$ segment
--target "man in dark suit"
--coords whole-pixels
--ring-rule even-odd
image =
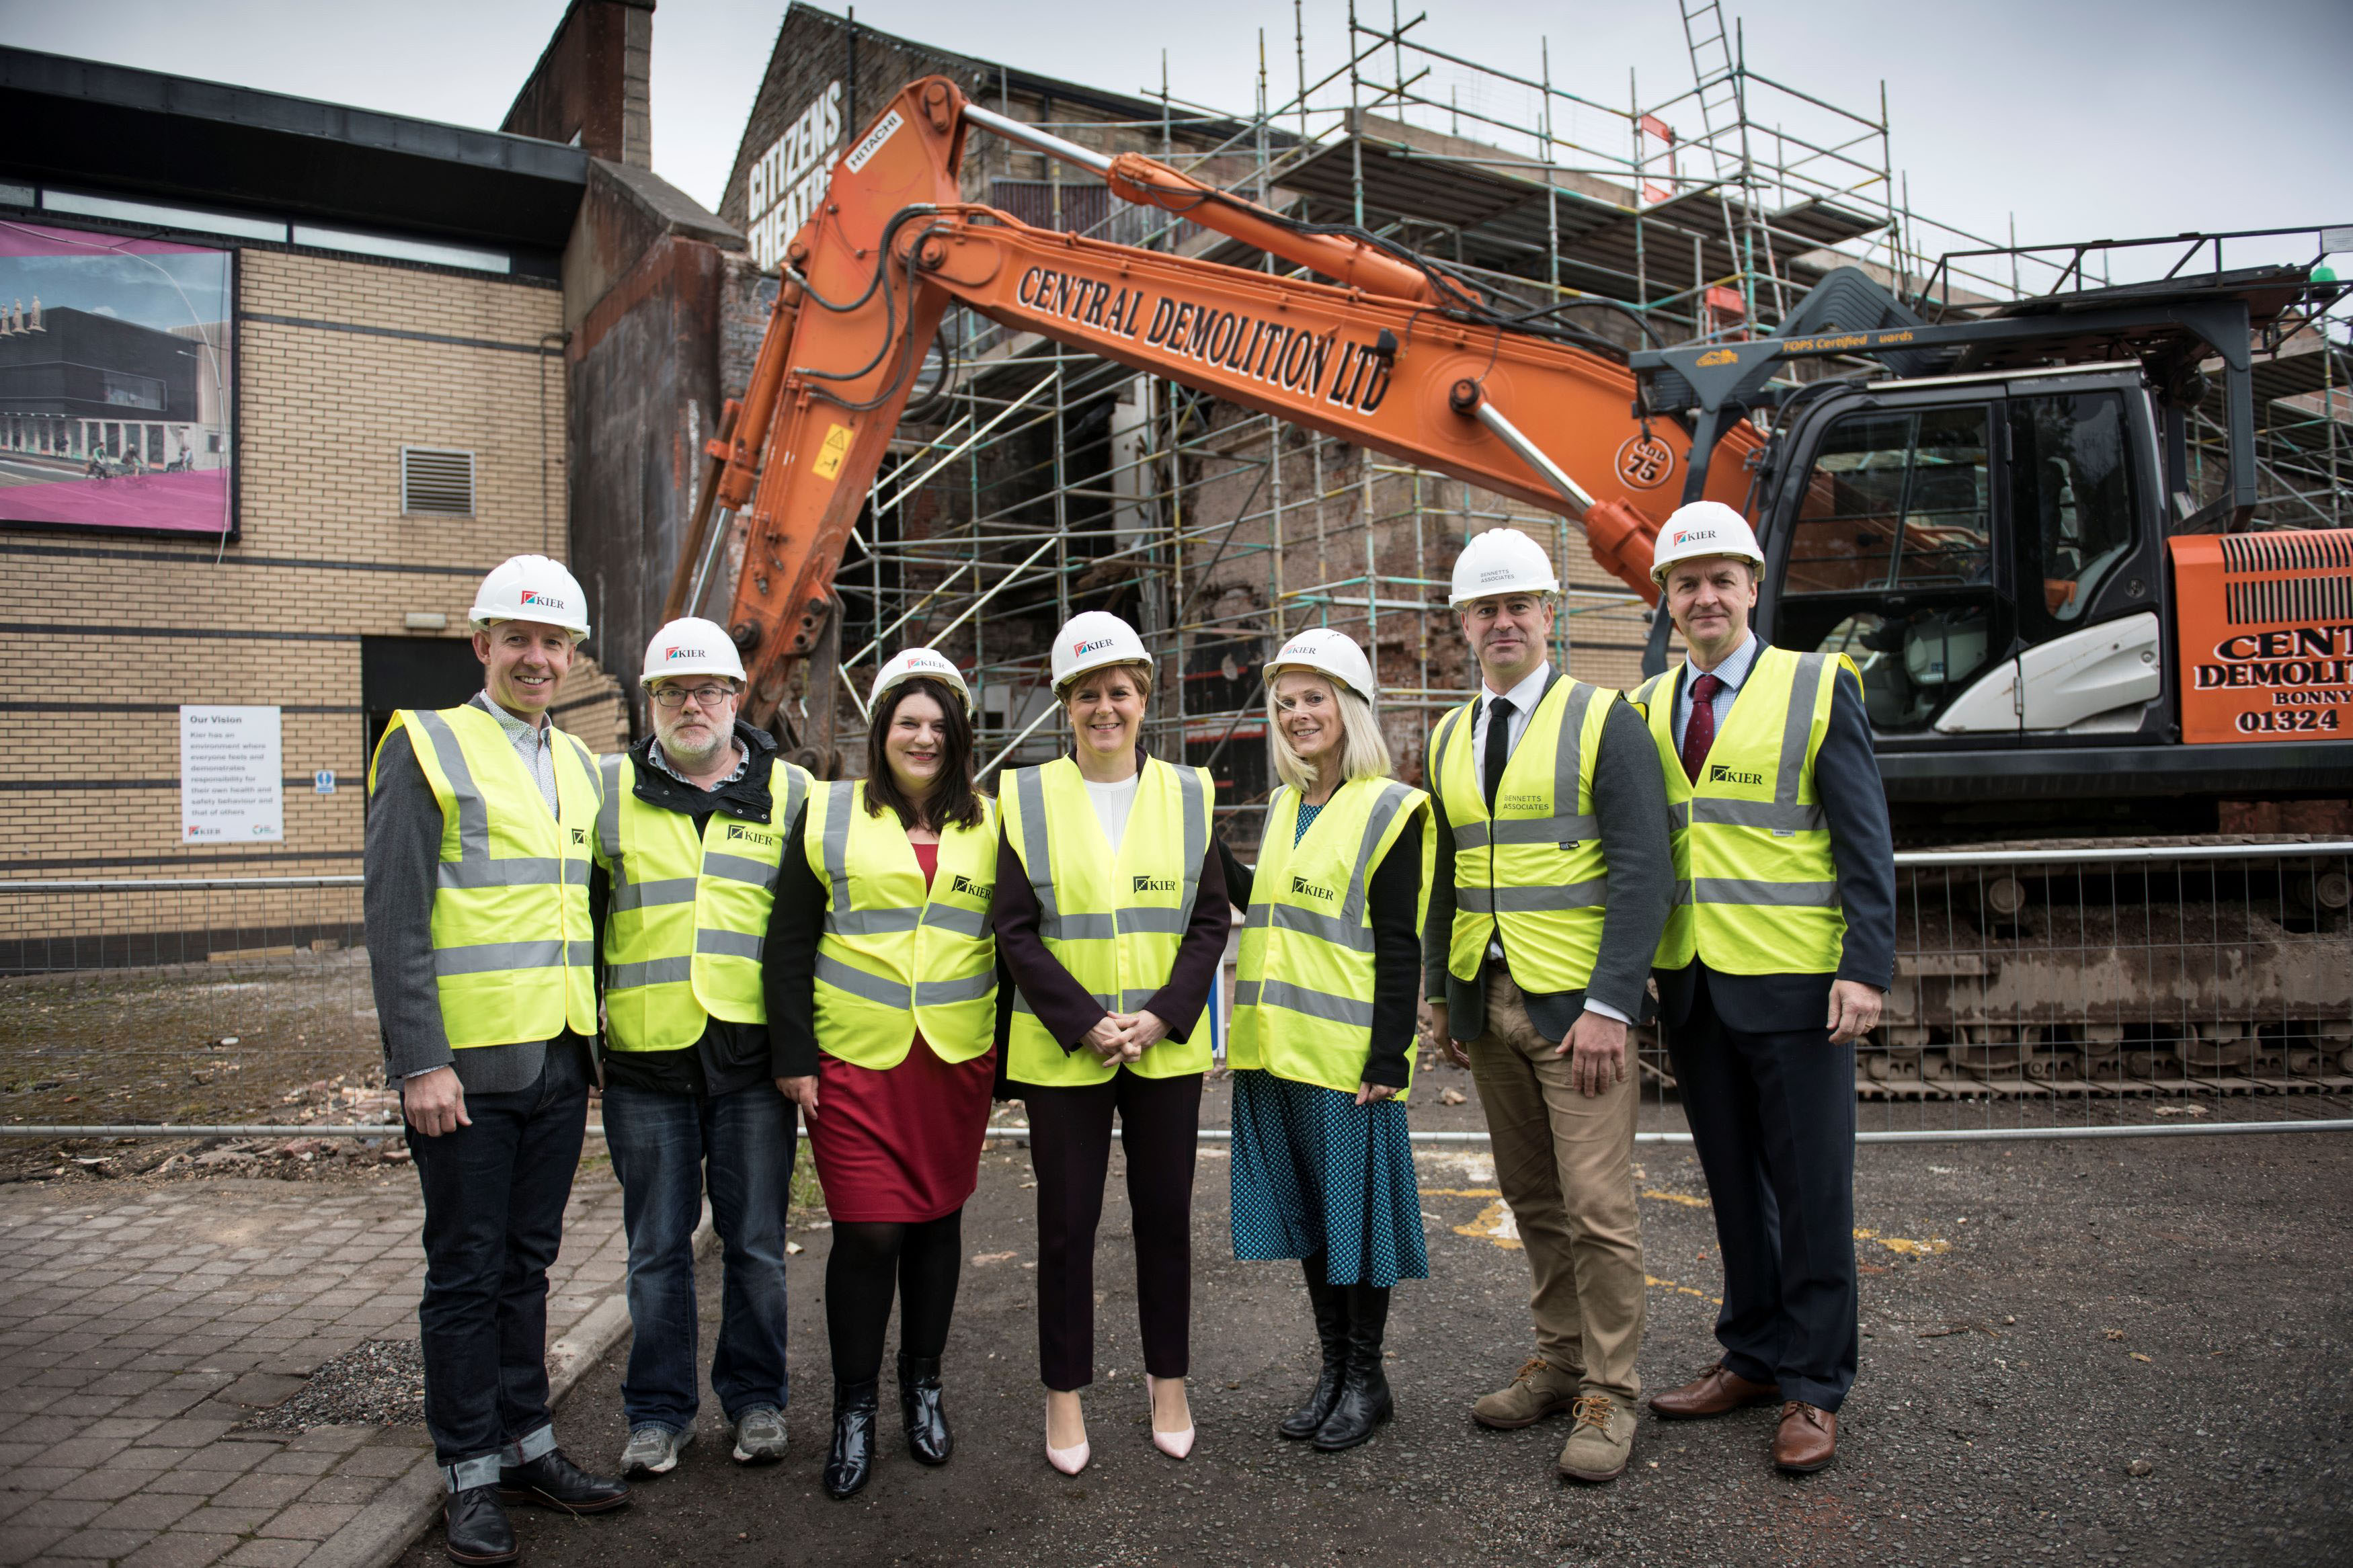
[[[1665,1418],[1704,1417],[1777,1398],[1783,1403],[1771,1458],[1787,1473],[1818,1471],[1834,1458],[1838,1412],[1858,1368],[1857,1277],[1852,1241],[1854,1044],[1877,1024],[1893,971],[1894,921],[1893,836],[1857,672],[1844,656],[1764,647],[1748,626],[1763,561],[1745,519],[1719,502],[1683,507],[1662,530],[1653,574],[1690,658],[1637,690],[1666,775],[1678,875],[1686,888],[1655,959],[1661,1017],[1687,1117],[1711,1191],[1725,1282],[1718,1362],[1691,1384],[1652,1397],[1651,1409]]]

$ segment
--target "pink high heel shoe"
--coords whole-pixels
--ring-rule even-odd
[[[1050,1433],[1045,1447],[1045,1453],[1050,1466],[1060,1473],[1069,1476],[1076,1476],[1087,1467],[1091,1459],[1091,1445],[1084,1438],[1070,1448],[1057,1448],[1051,1444]]]
[[[1182,1460],[1187,1458],[1195,1444],[1197,1430],[1195,1426],[1189,1424],[1179,1432],[1164,1432],[1155,1427],[1152,1434],[1154,1444],[1161,1452],[1175,1459]],[[1147,1373],[1145,1379],[1149,1405],[1157,1380]]]

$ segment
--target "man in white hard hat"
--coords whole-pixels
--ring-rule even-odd
[[[774,737],[737,718],[745,671],[726,630],[707,619],[683,618],[662,626],[647,647],[641,677],[654,731],[627,752],[602,758],[595,897],[602,928],[605,984],[604,1127],[625,1205],[633,1344],[621,1392],[628,1432],[619,1460],[624,1476],[667,1474],[693,1436],[699,1387],[693,1239],[706,1190],[724,1255],[723,1308],[710,1374],[740,1464],[776,1462],[785,1455],[787,1387],[785,1227],[797,1142],[795,1105],[782,1092],[765,1007],[764,963],[780,867],[809,791],[809,774],[778,757]]]
[[[1679,509],[1661,532],[1652,572],[1664,608],[1689,647],[1687,662],[1638,688],[1673,811],[1676,872],[1685,889],[1655,957],[1662,1018],[1683,1104],[1710,1186],[1726,1288],[1715,1331],[1722,1354],[1698,1379],[1651,1401],[1661,1416],[1694,1419],[1778,1399],[1783,1407],[1770,1455],[1783,1472],[1818,1471],[1834,1458],[1838,1412],[1856,1373],[1859,1337],[1852,1199],[1855,1110],[1853,1043],[1876,1026],[1892,973],[1894,931],[1892,831],[1857,671],[1846,656],[1764,647],[1749,626],[1764,559],[1746,521],[1729,506],[1703,500]]]
[[[510,1563],[518,1548],[501,1502],[525,1502],[587,1514],[626,1503],[627,1485],[579,1470],[555,1444],[544,1364],[546,1270],[560,1248],[564,1212],[581,1150],[597,1016],[590,847],[599,800],[595,758],[581,742],[554,726],[548,710],[588,628],[585,594],[566,569],[542,555],[504,562],[482,582],[471,613],[474,651],[485,668],[485,689],[459,708],[396,712],[370,765],[364,912],[388,1079],[399,1085],[425,1204],[426,1280],[419,1312],[427,1419],[448,1488],[445,1549],[461,1564]]]
[[[1438,857],[1426,936],[1426,984],[1434,1035],[1472,1068],[1490,1130],[1499,1187],[1512,1207],[1531,1270],[1535,1352],[1508,1385],[1475,1402],[1473,1418],[1491,1428],[1521,1428],[1564,1410],[1574,1417],[1556,1466],[1569,1479],[1604,1483],[1622,1473],[1632,1450],[1646,1285],[1631,1169],[1639,1089],[1628,1028],[1644,1008],[1649,967],[1673,889],[1664,795],[1641,718],[1615,693],[1563,676],[1548,660],[1560,585],[1548,552],[1518,530],[1496,529],[1470,539],[1454,567],[1451,602],[1482,677],[1480,696],[1440,721],[1425,764],[1437,808]]]

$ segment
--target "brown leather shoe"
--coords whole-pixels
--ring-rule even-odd
[[[1720,1361],[1695,1380],[1684,1385],[1655,1394],[1649,1402],[1651,1409],[1662,1417],[1679,1419],[1714,1416],[1748,1405],[1767,1403],[1780,1396],[1778,1384],[1755,1383],[1730,1373]]]
[[[1783,1473],[1802,1474],[1818,1471],[1831,1464],[1836,1453],[1837,1415],[1803,1401],[1786,1402],[1772,1446],[1772,1460]]]

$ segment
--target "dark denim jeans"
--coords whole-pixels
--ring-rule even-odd
[[[783,1407],[787,1403],[785,1227],[796,1148],[797,1106],[766,1082],[710,1099],[611,1085],[603,1095],[604,1125],[617,1176],[623,1187],[629,1254],[628,1293],[634,1339],[622,1390],[627,1423],[686,1430],[698,1412],[696,1299],[692,1244],[706,1182],[723,1260],[722,1321],[711,1367],[711,1384],[731,1422],[758,1405]]]
[[[565,1211],[583,1145],[589,1065],[586,1042],[574,1038],[550,1045],[538,1081],[524,1089],[467,1096],[470,1123],[435,1138],[410,1131],[407,1141],[424,1194],[427,1272],[419,1310],[420,1346],[426,1368],[425,1417],[440,1461],[453,1488],[495,1482],[499,1463],[521,1463],[554,1447],[545,1366],[546,1271],[560,1251]]]

